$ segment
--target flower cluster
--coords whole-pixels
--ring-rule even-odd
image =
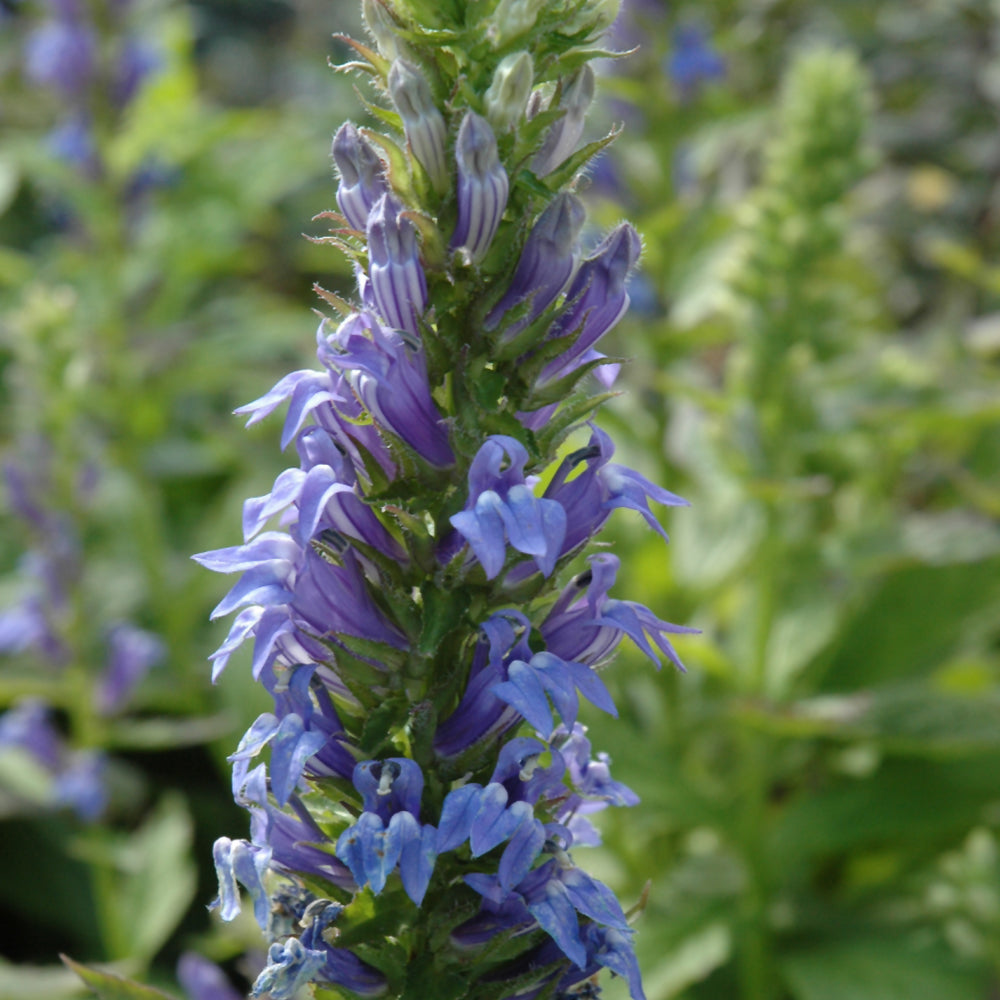
[[[328,241],[352,257],[358,284],[354,304],[317,289],[341,316],[317,328],[318,370],[295,371],[242,411],[252,424],[287,403],[282,445],[294,445],[299,463],[279,475],[271,492],[244,503],[243,544],[196,556],[207,569],[241,575],[213,614],[238,614],[213,659],[216,678],[239,646],[252,645],[252,672],[274,698],[274,710],[256,719],[232,756],[234,796],[251,814],[251,837],[215,843],[221,916],[237,915],[242,885],[272,946],[253,993],[282,1000],[310,981],[356,995],[424,996],[516,999],[597,994],[591,979],[601,967],[626,978],[633,998],[643,996],[627,915],[612,892],[578,866],[572,852],[600,840],[588,817],[609,805],[634,806],[637,796],[611,776],[608,756],[594,752],[579,718],[581,699],[614,716],[617,710],[599,673],[626,637],[659,665],[663,656],[680,667],[670,636],[683,631],[637,603],[614,596],[618,559],[591,544],[615,508],[635,511],[663,535],[651,506],[685,502],[614,460],[613,442],[592,420],[619,368],[597,348],[629,306],[628,279],[642,248],[635,230],[623,222],[584,256],[579,244],[586,211],[573,189],[580,170],[611,138],[579,147],[595,80],[587,62],[593,42],[614,18],[609,3],[505,0],[454,16],[428,3],[366,0],[363,13],[378,50],[348,40],[385,103],[372,106],[392,135],[342,125],[333,141],[338,209]]]

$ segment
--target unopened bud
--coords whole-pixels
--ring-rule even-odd
[[[605,31],[616,21],[621,5],[621,0],[591,0],[581,7],[577,13],[564,22],[560,29],[564,34],[573,35],[585,30],[587,39],[593,39]]]
[[[382,172],[382,163],[373,147],[360,134],[352,123],[347,122],[337,131],[332,144],[332,155],[340,177],[340,182],[336,195],[338,204],[343,214],[353,228],[364,232],[367,227],[368,216],[377,201],[388,190]]]
[[[499,0],[486,32],[494,48],[499,49],[510,41],[530,31],[534,26],[540,11],[546,0]]]
[[[414,157],[423,166],[436,190],[441,193],[448,189],[449,175],[446,158],[446,146],[447,132],[444,120],[434,101],[430,86],[417,68],[403,59],[398,59],[393,63],[388,76],[388,84],[391,96],[403,120],[406,137]]]
[[[486,116],[497,131],[506,131],[516,125],[525,111],[526,105],[534,83],[534,69],[532,57],[526,50],[506,56],[498,65],[484,99]]]
[[[572,276],[576,261],[576,243],[586,215],[582,202],[574,196],[565,192],[556,196],[539,218],[527,239],[508,290],[486,318],[485,326],[487,330],[495,328],[504,314],[516,305],[529,300],[531,304],[527,316],[521,318],[504,330],[504,339],[508,340],[539,316],[555,299]]]
[[[389,194],[382,196],[370,214],[367,229],[369,248],[369,273],[372,292],[379,312],[387,325],[395,329],[419,335],[418,318],[426,310],[427,298],[426,281],[418,255],[416,231],[411,222],[399,214],[401,208]]]
[[[506,206],[509,188],[508,176],[499,160],[496,139],[487,121],[470,111],[461,124],[456,143],[456,156],[458,167],[458,219],[451,243],[452,248],[465,247],[474,262],[483,257],[492,242]]]
[[[595,78],[591,65],[585,64],[565,82],[560,104],[565,113],[551,128],[533,163],[533,169],[538,176],[545,176],[568,158],[575,150],[583,131],[585,115],[593,100],[595,89]]]
[[[368,31],[375,40],[378,50],[386,59],[393,61],[405,55],[406,51],[397,34],[398,26],[381,0],[363,0],[362,5],[363,18]]]
[[[550,336],[557,337],[575,333],[575,339],[571,347],[542,370],[538,384],[542,386],[574,369],[586,357],[598,340],[611,330],[626,312],[629,304],[629,297],[626,287],[628,275],[639,259],[642,247],[639,235],[628,222],[621,224],[606,237],[580,267],[566,294],[568,309],[551,325]]]

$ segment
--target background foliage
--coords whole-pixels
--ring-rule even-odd
[[[616,45],[640,51],[607,65],[587,139],[620,120],[627,130],[586,182],[592,217],[607,225],[626,214],[645,236],[644,267],[632,286],[633,306],[607,350],[631,358],[609,417],[625,461],[693,502],[670,517],[671,547],[619,520],[615,542],[630,591],[661,615],[704,630],[681,644],[687,675],[656,674],[631,655],[607,677],[631,730],[589,719],[597,744],[614,748],[615,774],[642,795],[641,807],[605,818],[605,846],[579,859],[632,901],[650,884],[637,940],[650,999],[984,1000],[1000,987],[1000,419],[999,191],[1000,7],[985,0],[823,4],[740,0],[690,4],[632,0],[617,27]],[[222,635],[206,619],[221,592],[187,555],[232,542],[241,498],[265,492],[282,464],[274,424],[246,432],[229,412],[311,358],[311,283],[349,292],[352,278],[339,256],[300,237],[334,196],[324,149],[339,122],[362,113],[348,79],[327,71],[326,57],[343,58],[330,33],[359,31],[354,5],[313,1],[84,3],[97,53],[84,87],[69,91],[29,73],[38,31],[72,3],[4,3],[0,10],[0,340],[7,489],[0,552],[0,844],[4,936],[0,997],[70,997],[83,989],[55,955],[103,963],[194,1000],[228,995],[175,966],[191,950],[219,961],[238,992],[255,973],[256,928],[210,921],[212,839],[244,828],[231,799],[225,754],[261,705],[238,665],[211,689],[205,657]],[[128,101],[116,90],[125,52],[140,41],[149,59]],[[161,655],[125,657],[121,637],[140,631]],[[45,727],[14,724],[49,705],[50,745],[40,747]],[[66,143],[73,113],[86,122]]]

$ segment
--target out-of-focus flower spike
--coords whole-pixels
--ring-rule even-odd
[[[341,179],[336,194],[338,204],[347,221],[355,229],[365,233],[371,210],[388,189],[383,176],[382,162],[372,145],[363,137],[352,123],[346,121],[333,138],[331,153]]]
[[[410,221],[401,217],[398,203],[389,195],[383,195],[375,205],[368,219],[367,234],[369,245],[369,274],[373,294],[380,313],[390,327],[419,336],[418,318],[425,312],[427,301],[427,286],[422,266],[419,259],[415,229]]]
[[[182,954],[178,963],[176,971],[177,978],[189,1000],[241,1000],[242,995],[230,984],[222,970],[215,964],[197,953],[188,951]]]
[[[458,167],[458,220],[451,242],[451,248],[465,247],[474,263],[480,261],[492,243],[506,206],[509,188],[508,176],[499,159],[496,140],[488,121],[473,112],[468,112],[460,128],[456,145],[456,156]]]
[[[487,119],[498,132],[508,131],[516,125],[525,113],[527,104],[534,82],[534,64],[529,52],[521,51],[505,56],[498,65],[489,88],[484,96],[484,105]]]
[[[549,173],[566,160],[575,150],[583,131],[585,114],[593,100],[595,89],[595,79],[593,70],[589,64],[585,64],[564,83],[560,106],[566,112],[550,129],[542,146],[533,162],[533,170],[540,177]]]
[[[487,316],[484,325],[487,330],[495,329],[505,314],[518,305],[530,299],[528,314],[508,326],[504,332],[504,339],[509,340],[538,316],[555,300],[572,276],[575,265],[577,240],[585,219],[585,208],[574,195],[564,192],[556,196],[536,222],[526,242],[508,290]]]
[[[58,90],[68,97],[76,96],[87,87],[94,75],[96,56],[96,40],[92,30],[76,17],[68,17],[47,21],[28,37],[25,49],[25,59],[27,75],[38,84]]]
[[[434,188],[440,193],[447,191],[449,184],[449,171],[446,156],[447,131],[444,119],[436,105],[429,85],[419,70],[405,59],[395,59],[389,73],[388,84],[391,97],[403,120],[406,137],[413,155],[427,173]]]

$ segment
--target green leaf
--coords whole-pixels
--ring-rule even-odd
[[[864,846],[892,844],[902,850],[913,844],[957,836],[981,819],[983,808],[996,797],[996,776],[1000,768],[1000,754],[995,753],[956,761],[929,761],[922,759],[886,760],[869,779],[844,778],[831,781],[829,787],[801,795],[784,809],[770,845],[775,867],[790,873],[802,859],[835,855]]]
[[[61,960],[102,1000],[175,1000],[170,995],[148,986],[107,971],[97,969],[76,962],[64,955],[60,955]]]
[[[428,584],[422,592],[423,604],[423,617],[418,652],[423,655],[428,655],[434,652],[443,638],[461,623],[470,603],[470,598],[467,590],[459,589],[444,591]]]
[[[112,882],[104,885],[104,912],[113,920],[115,949],[122,952],[119,957],[129,957],[144,961],[152,958],[169,938],[186,912],[197,890],[197,871],[191,855],[193,825],[181,794],[166,794],[138,831],[114,850]]]
[[[978,616],[995,613],[1000,604],[1000,559],[995,558],[972,564],[909,567],[890,575],[842,633],[842,637],[826,666],[824,686],[829,690],[845,691],[894,679],[925,675],[941,664],[966,637],[970,622]]]
[[[838,942],[788,955],[782,962],[782,970],[796,1000],[941,1000],[981,1000],[985,996],[986,978],[984,971],[959,963],[947,952],[934,948],[918,948],[904,941],[868,939]]]
[[[914,684],[877,691],[811,698],[793,705],[761,713],[756,720],[763,728],[780,735],[807,738],[820,736],[849,741],[872,740],[885,752],[924,757],[947,757],[989,752],[1000,749],[1000,691],[977,692],[974,696],[951,694],[929,684]]]
[[[111,729],[107,742],[107,746],[121,749],[150,750],[162,750],[208,743],[229,733],[233,725],[231,717],[224,713],[211,716],[197,717],[162,717],[143,719],[128,719],[116,720]]]

